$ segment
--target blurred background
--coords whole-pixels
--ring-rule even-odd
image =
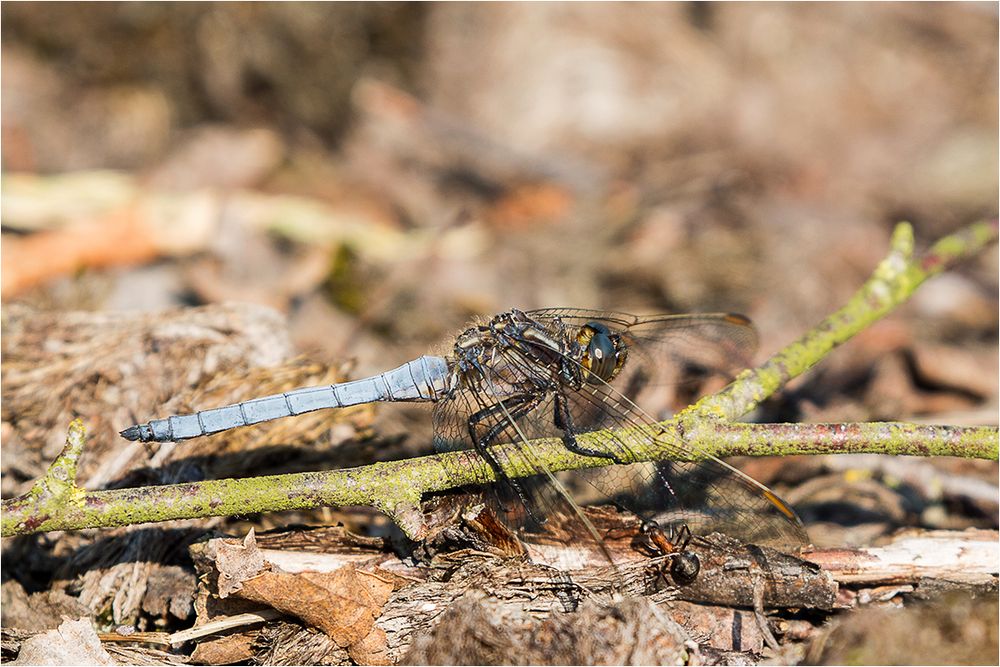
[[[289,316],[296,346],[322,359],[356,356],[366,372],[412,356],[478,315],[517,306],[571,305],[641,311],[739,310],[754,316],[769,352],[842,303],[883,255],[892,224],[909,219],[924,243],[997,207],[997,15],[993,5],[517,4],[102,4],[71,6],[26,3],[3,9],[3,296],[58,309],[142,310],[234,300],[268,304]],[[961,336],[996,323],[995,270],[971,280],[965,267],[921,291],[912,309],[937,328]],[[61,232],[70,243],[43,245],[34,236]]]
[[[4,3],[2,7],[2,492],[22,494],[60,451],[70,419],[82,417],[91,435],[78,480],[89,489],[357,465],[431,452],[428,410],[401,405],[326,412],[173,445],[141,447],[118,438],[118,430],[138,421],[390,369],[445,342],[471,319],[513,307],[574,306],[639,312],[740,311],[760,327],[760,362],[844,303],[883,258],[894,223],[912,221],[920,250],[961,225],[998,212],[998,20],[996,3],[628,3],[337,3]],[[997,423],[998,262],[996,246],[921,287],[910,302],[847,344],[756,412],[760,421],[920,421],[955,425]],[[374,535],[392,530],[379,514],[322,510],[4,540],[4,627],[32,628],[29,593],[68,592],[59,602],[138,627],[187,627],[195,581],[185,546],[213,527],[233,534],[295,522],[337,523]],[[743,461],[744,469],[785,495],[803,515],[818,545],[871,544],[904,527],[997,528],[997,463],[965,460],[830,456]],[[664,414],[684,403],[669,395],[648,409]]]
[[[920,248],[975,218],[996,215],[998,195],[998,25],[996,4],[508,3],[53,4],[5,3],[2,8],[3,495],[22,492],[59,450],[70,418],[83,416],[93,437],[81,479],[89,488],[327,466],[430,452],[427,413],[398,407],[300,421],[284,430],[152,452],[117,439],[120,427],[180,410],[391,368],[444,342],[471,318],[513,307],[574,306],[646,312],[741,311],[761,329],[759,362],[847,300],[884,256],[894,223],[912,221]],[[921,288],[910,302],[845,346],[762,408],[757,419],[814,421],[907,420],[957,424],[997,423],[998,250],[994,247]],[[902,525],[996,527],[996,464],[987,462],[813,457],[808,461],[752,461],[746,469],[790,495],[827,544],[866,543]],[[294,465],[273,451],[299,437],[324,458]],[[835,520],[849,503],[867,509],[851,523]]]

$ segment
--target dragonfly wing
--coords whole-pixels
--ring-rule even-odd
[[[695,361],[720,370],[743,366],[756,346],[756,331],[745,317],[729,314],[635,316],[617,312],[565,309],[550,309],[528,313],[544,321],[557,319],[572,329],[598,321],[625,338],[629,355],[621,373],[608,384],[586,384],[578,390],[564,389],[573,429],[588,436],[580,438],[586,448],[601,451],[616,459],[633,459],[639,450],[650,454],[661,462],[609,466],[581,472],[582,476],[603,493],[644,518],[656,520],[662,524],[686,524],[696,533],[722,532],[749,542],[793,550],[808,543],[808,537],[795,512],[769,489],[724,462],[692,448],[658,424],[630,398],[643,383],[655,383],[656,377],[680,361]]]
[[[687,314],[638,316],[620,312],[558,308],[529,311],[528,316],[543,321],[559,320],[565,325],[575,329],[592,322],[601,323],[624,338],[629,348],[629,354],[640,358],[647,374],[661,373],[664,368],[681,369],[692,366],[709,373],[728,374],[751,365],[758,342],[757,332],[749,319],[741,315],[730,313]]]
[[[674,433],[659,425],[613,387],[608,385],[587,385],[579,391],[566,393],[567,401],[573,419],[586,424],[578,438],[588,447],[622,459],[632,458],[643,452],[658,462],[611,466],[581,471],[581,475],[602,492],[645,519],[655,520],[662,525],[686,525],[695,533],[721,532],[750,543],[794,551],[809,542],[801,522],[790,507],[769,489],[721,460],[704,454],[683,443]]]
[[[559,568],[565,570],[579,569],[588,564],[615,564],[615,558],[608,549],[602,535],[573,496],[571,489],[580,486],[568,483],[565,475],[554,475],[539,457],[531,441],[543,438],[561,437],[561,432],[554,424],[554,394],[542,391],[529,396],[513,391],[513,380],[532,378],[539,370],[513,350],[498,355],[488,369],[480,387],[459,389],[450,398],[439,403],[435,411],[435,443],[440,452],[472,448],[473,438],[486,444],[486,455],[500,469],[527,472],[525,477],[511,478],[497,473],[498,482],[489,488],[494,513],[522,540],[530,555],[534,544],[559,544]],[[453,469],[456,479],[468,480],[470,476],[467,469]],[[614,520],[609,516],[604,523],[610,523]],[[475,423],[470,430],[469,419]]]

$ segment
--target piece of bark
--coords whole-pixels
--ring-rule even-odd
[[[256,533],[255,539],[259,549],[288,550],[319,553],[335,553],[342,554],[354,552],[370,557],[373,550],[382,550],[387,549],[386,539],[379,537],[370,537],[354,533],[342,526],[327,526],[284,528]]]
[[[677,600],[664,605],[663,612],[681,626],[698,643],[721,651],[752,652],[760,652],[764,646],[764,640],[751,611],[728,607],[699,604]]]
[[[75,621],[67,619],[57,628],[34,636],[24,641],[21,645],[18,657],[9,664],[16,665],[111,665],[117,664],[102,646],[90,620],[86,617]]]
[[[837,594],[837,585],[829,575],[810,562],[769,548],[745,544],[718,534],[692,541],[688,548],[699,557],[701,568],[693,582],[677,587],[677,598],[689,601],[747,608],[754,607],[754,586],[763,581],[764,589],[763,607],[768,608],[806,608],[829,610],[834,607]]]
[[[997,531],[969,529],[964,531],[921,531],[901,533],[890,543],[882,547],[852,548],[818,550],[806,554],[806,558],[819,565],[840,583],[856,586],[915,584],[927,585],[934,580],[952,586],[996,591],[998,572],[1000,568],[1000,543]]]
[[[353,663],[346,649],[341,647],[325,633],[290,621],[280,621],[266,625],[258,636],[255,646],[256,651],[255,662],[262,665],[349,665]]]
[[[141,646],[108,644],[105,648],[118,664],[157,667],[162,667],[166,665],[184,665],[190,662],[188,657],[153,648]]]

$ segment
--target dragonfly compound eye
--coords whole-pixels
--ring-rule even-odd
[[[670,574],[676,584],[681,585],[687,585],[694,581],[700,570],[700,563],[698,557],[693,553],[688,551],[684,551],[677,554],[672,560],[670,567]]]
[[[587,344],[583,364],[590,372],[586,378],[592,385],[610,381],[618,370],[620,363],[618,346],[606,327],[598,323],[590,323],[585,328],[585,332],[590,334]]]

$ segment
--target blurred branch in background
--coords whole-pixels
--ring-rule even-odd
[[[997,222],[977,223],[937,242],[924,256],[914,258],[912,230],[903,223],[896,228],[891,251],[850,304],[755,370],[746,371],[724,390],[702,400],[662,425],[668,434],[685,439],[700,456],[862,452],[921,455],[978,457],[997,460],[997,427],[933,427],[899,424],[789,425],[736,425],[728,423],[822,359],[831,349],[909,297],[922,282],[957,261],[971,256],[997,239]],[[420,506],[421,495],[494,478],[490,466],[472,451],[375,464],[350,470],[280,475],[84,493],[76,484],[76,465],[86,436],[81,422],[74,422],[64,451],[26,495],[3,501],[2,535],[130,524],[142,522],[328,506],[368,504],[391,516],[410,537],[419,538],[424,529]],[[553,471],[607,465],[608,461],[573,455],[558,440],[535,442],[538,459]],[[513,478],[537,473],[532,466],[504,465],[505,472]],[[639,460],[655,460],[663,453],[638,450]],[[459,467],[449,466],[446,460],[457,456],[470,459]],[[468,479],[458,479],[453,470],[468,471]],[[520,457],[497,457],[502,461],[518,461]],[[578,439],[586,447],[587,433]]]

